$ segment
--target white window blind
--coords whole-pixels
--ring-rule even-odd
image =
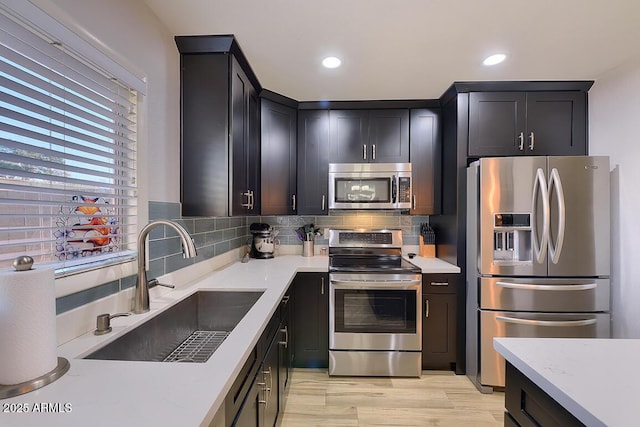
[[[54,262],[59,269],[100,261],[113,260],[130,254],[136,231],[136,118],[138,94],[115,76],[109,75],[53,38],[0,11],[0,267],[9,266],[16,256],[25,254],[33,257],[36,262]]]

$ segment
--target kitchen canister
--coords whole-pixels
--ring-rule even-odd
[[[305,257],[310,257],[314,256],[314,240],[304,240],[303,243],[303,251],[302,256]]]
[[[54,270],[49,268],[31,268],[32,258],[22,257],[23,262],[14,262],[14,269],[0,270],[0,399],[30,391],[54,380],[65,372],[55,372],[63,369],[68,371],[68,361],[57,357],[57,338]],[[10,387],[13,385],[20,385],[20,387]]]

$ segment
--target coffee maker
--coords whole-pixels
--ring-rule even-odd
[[[264,259],[273,258],[277,243],[275,238],[278,233],[269,224],[263,223],[252,223],[249,230],[252,235],[251,244],[249,255],[251,258]]]

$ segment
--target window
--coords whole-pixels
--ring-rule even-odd
[[[131,257],[136,228],[136,118],[139,92],[55,38],[0,10],[0,267],[10,266],[15,256],[27,254],[40,263],[54,263],[56,269],[64,271],[100,261],[115,261]]]

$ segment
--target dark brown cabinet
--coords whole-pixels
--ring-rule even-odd
[[[263,399],[264,410],[262,423],[258,425],[269,427],[275,426],[279,411],[279,382],[278,378],[279,372],[279,352],[278,335],[272,341],[270,346],[266,353],[261,369],[256,378],[258,385],[263,387],[263,391],[262,396],[257,397]],[[259,399],[258,404],[262,403]]]
[[[330,120],[330,149],[329,162],[334,163],[365,163],[369,162],[386,163],[409,163],[409,109],[381,109],[379,110],[331,110],[329,114]]]
[[[585,155],[587,151],[587,118],[586,93],[577,91],[557,92],[470,92],[469,97],[469,137],[468,156],[473,157],[527,155]]]
[[[293,307],[294,311],[293,318],[293,334],[294,347],[293,366],[299,368],[328,368],[329,348],[329,316],[328,312],[329,298],[329,285],[327,273],[317,273],[303,272],[297,274],[293,282],[295,303]]]
[[[532,427],[581,427],[585,425],[511,364],[507,362],[506,369],[505,406],[507,411],[505,415],[505,426]]]
[[[458,274],[423,274],[423,316],[422,363],[423,369],[448,369],[455,370],[456,360],[456,343],[457,315],[456,298],[459,276]]]
[[[249,80],[246,74],[236,59],[232,57],[231,108],[231,139],[230,143],[232,163],[232,191],[230,199],[230,215],[253,215],[260,214],[260,114],[258,93]]]
[[[260,114],[258,94],[260,86],[232,36],[177,36],[175,40],[181,55],[181,199],[184,216],[220,216],[260,214]]]
[[[412,207],[410,213],[416,215],[430,215],[440,213],[441,198],[440,185],[440,135],[439,110],[433,109],[413,109],[410,113],[410,159],[412,166]]]
[[[292,215],[296,213],[296,148],[297,140],[296,136],[297,118],[296,109],[265,99],[261,99],[261,215]]]
[[[292,365],[293,353],[292,331],[293,319],[293,290],[291,286],[281,301],[280,312],[280,328],[278,332],[278,345],[280,346],[278,352],[278,405],[279,413],[283,413],[286,399],[285,395],[289,382]]]
[[[329,110],[299,110],[298,115],[298,150],[297,169],[301,172],[297,174],[297,182],[296,207],[298,215],[326,215],[328,211],[328,176],[329,154]]]
[[[251,427],[274,426],[280,411],[285,383],[281,385],[282,365],[286,339],[286,335],[282,332],[288,320],[288,304],[290,300],[287,293],[283,299],[280,307],[271,319],[233,384],[225,400],[225,424],[240,427]],[[288,371],[283,374],[288,377]]]
[[[267,350],[263,361],[259,368],[256,376],[235,419],[231,425],[238,427],[271,427],[275,425],[278,414],[278,344],[275,338],[271,342]]]

